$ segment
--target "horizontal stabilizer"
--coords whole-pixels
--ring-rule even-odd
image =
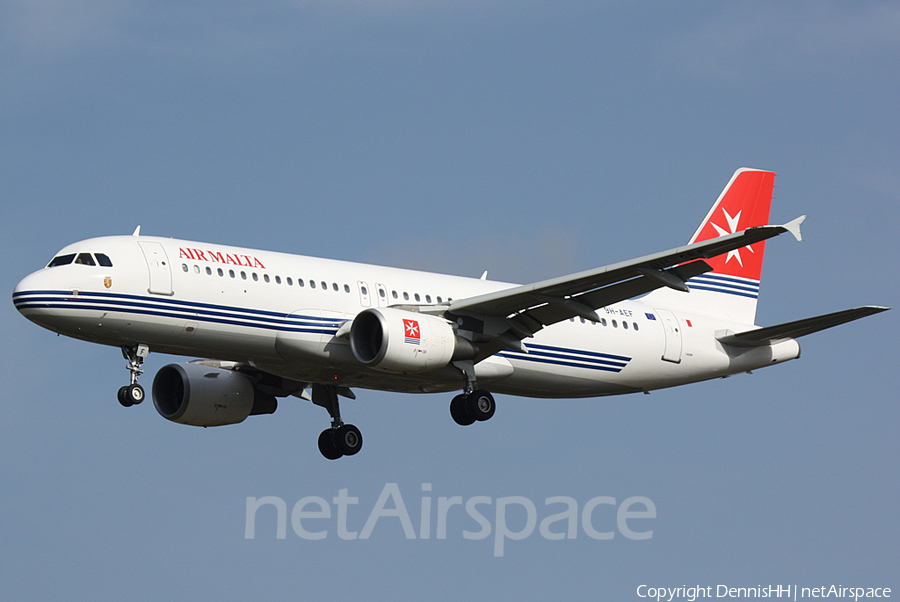
[[[890,308],[875,306],[865,306],[828,314],[742,332],[735,334],[730,332],[716,337],[721,343],[741,347],[749,347],[766,346],[784,340],[793,339],[888,310]]]

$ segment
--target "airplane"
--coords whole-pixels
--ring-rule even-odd
[[[119,403],[127,407],[141,403],[146,395],[138,380],[149,351],[204,359],[165,365],[152,380],[153,403],[160,416],[177,423],[206,427],[240,423],[249,416],[274,413],[280,398],[296,396],[328,410],[332,424],[317,438],[321,455],[332,460],[359,453],[363,441],[359,428],[342,420],[339,397],[355,399],[354,387],[406,393],[459,392],[450,402],[451,418],[462,427],[492,418],[497,407],[492,393],[543,398],[577,398],[639,393],[743,373],[800,357],[799,337],[890,309],[878,306],[865,306],[766,327],[754,325],[766,240],[789,231],[799,242],[802,216],[784,225],[768,225],[775,173],[744,167],[736,171],[687,245],[607,266],[524,285],[432,273],[199,242],[141,235],[139,225],[132,235],[92,238],[66,246],[43,268],[25,277],[14,289],[13,303],[26,318],[49,330],[81,340],[122,348],[131,382],[118,390]]]

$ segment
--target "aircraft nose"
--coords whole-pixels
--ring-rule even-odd
[[[40,272],[35,272],[22,279],[15,288],[13,295],[13,300],[14,304],[19,311],[27,316],[28,309],[40,309],[38,298],[42,292],[47,291],[51,289],[51,280],[47,275]]]

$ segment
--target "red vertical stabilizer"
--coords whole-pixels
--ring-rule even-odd
[[[773,192],[775,172],[743,168],[736,172],[691,239],[690,243],[699,242],[740,231],[756,226],[767,225]],[[744,247],[706,261],[713,267],[713,273],[750,279],[758,282],[760,278],[765,248],[765,240],[750,246]]]

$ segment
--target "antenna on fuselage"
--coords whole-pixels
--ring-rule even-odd
[[[132,236],[136,237],[140,236],[140,233],[141,227],[139,224],[134,231],[132,235]]]

